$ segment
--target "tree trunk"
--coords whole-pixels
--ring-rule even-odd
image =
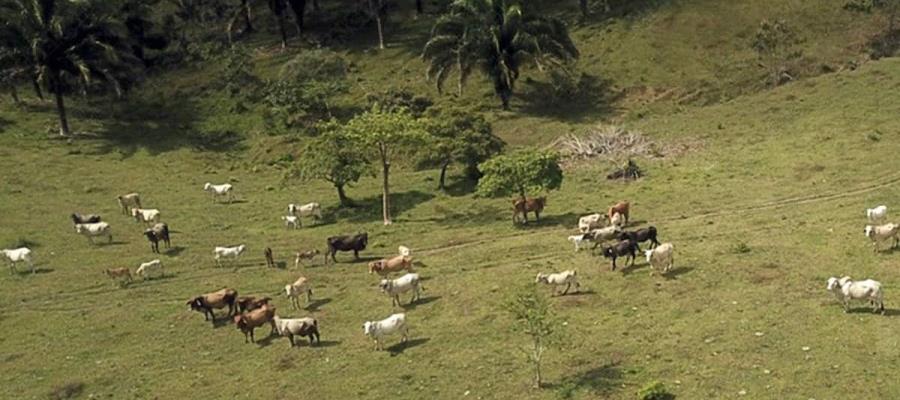
[[[441,190],[445,190],[445,180],[446,172],[450,163],[446,162],[441,165],[441,169],[438,189]]]
[[[319,4],[319,0],[313,0],[313,11],[317,13],[321,11],[320,5]]]
[[[348,197],[346,195],[343,184],[333,184],[338,193],[340,203],[342,207],[353,207],[354,205],[353,201]]]
[[[286,49],[287,38],[286,34],[284,16],[282,11],[282,14],[278,16],[277,15],[279,27],[282,39],[282,49]]]
[[[61,137],[68,137],[70,133],[64,102],[63,96],[59,87],[56,87],[54,91],[55,93],[56,102],[58,114],[60,121],[60,128],[59,132]]]
[[[526,201],[526,193],[524,189],[525,188],[520,187],[519,190],[520,197],[523,202]]]
[[[45,100],[42,90],[38,81],[35,77],[32,77],[32,83],[35,93],[40,100],[43,101]]]
[[[12,98],[15,105],[21,105],[21,101],[18,95],[17,90],[15,84],[11,84],[13,85],[10,85],[10,93]]]
[[[242,12],[245,24],[244,33],[250,33],[254,31],[252,24],[251,5],[249,0],[242,0],[241,8],[243,12]]]
[[[385,49],[384,42],[383,23],[381,14],[382,8],[381,0],[368,0],[370,11],[374,16],[376,20],[376,24],[379,43],[379,49]],[[376,9],[375,2],[377,2],[378,6]]]
[[[383,174],[383,221],[384,225],[388,225],[392,224],[390,212],[390,203],[389,180],[389,174],[390,162],[384,158],[382,158]]]
[[[417,15],[419,15],[423,14],[423,7],[422,0],[416,0],[416,9]]]
[[[580,0],[580,11],[581,9],[582,18],[587,18],[588,14],[588,0]]]
[[[305,12],[306,0],[290,0],[289,2],[292,9],[295,15],[297,30],[298,28],[298,35],[302,35],[304,28],[304,18]]]

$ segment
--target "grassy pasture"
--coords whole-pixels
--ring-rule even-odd
[[[644,119],[632,125],[660,141],[697,140],[698,149],[674,160],[642,160],[650,175],[630,185],[605,182],[605,165],[569,171],[561,191],[552,193],[543,222],[524,228],[511,225],[508,199],[474,199],[462,187],[447,194],[434,192],[436,171],[396,173],[393,179],[396,219],[393,227],[380,226],[377,179],[366,179],[348,192],[365,205],[354,211],[337,210],[334,190],[319,183],[281,185],[280,171],[256,162],[291,149],[290,141],[259,136],[246,140],[252,151],[197,152],[184,137],[205,120],[187,127],[175,116],[169,125],[150,126],[139,115],[153,112],[152,104],[139,109],[132,124],[117,128],[128,148],[103,140],[78,140],[72,144],[46,139],[41,125],[52,118],[51,110],[37,109],[28,114],[0,111],[3,132],[0,136],[0,245],[26,241],[35,251],[39,274],[0,275],[0,318],[8,333],[0,338],[0,381],[4,398],[44,398],[65,385],[102,398],[458,398],[468,391],[473,398],[631,398],[643,383],[659,378],[680,398],[752,398],[898,397],[898,316],[896,252],[874,254],[862,234],[865,207],[885,203],[894,210],[900,193],[897,155],[900,133],[897,112],[900,62],[888,59],[853,71],[821,77],[718,105]],[[323,247],[325,236],[362,230],[371,233],[366,259],[393,254],[400,243],[411,247],[426,278],[424,300],[406,308],[412,327],[412,343],[376,353],[362,334],[361,322],[391,314],[390,300],[375,290],[376,279],[344,253],[338,265],[291,268],[290,252]],[[618,199],[631,199],[634,221],[659,227],[661,239],[676,244],[676,268],[668,279],[652,275],[642,259],[632,268],[610,273],[608,261],[573,251],[565,237],[573,232],[578,215],[603,208]],[[500,306],[513,290],[531,281],[536,272],[577,268],[585,294],[553,298],[553,309],[566,323],[564,340],[548,354],[545,369],[549,389],[533,392],[520,348],[525,342]],[[284,338],[248,344],[229,323],[212,327],[183,304],[189,297],[225,286],[236,287],[241,294],[271,295],[282,316],[312,315],[320,320],[324,346],[289,349]],[[169,277],[118,288],[101,274],[106,267],[130,266],[153,258],[136,222],[118,214],[115,195],[139,190],[147,207],[159,208],[172,229],[174,249],[161,256]],[[879,279],[886,285],[888,317],[873,316],[860,307],[847,316],[824,290],[825,278],[841,274]],[[73,211],[101,213],[113,226],[114,244],[93,246],[74,234],[66,216]],[[329,211],[326,223],[288,232],[278,220],[288,202],[320,201]],[[278,291],[301,273],[313,279],[315,303],[309,310],[295,311]],[[245,243],[250,248],[236,267],[214,268],[212,246]],[[240,202],[213,205],[201,185],[233,179]],[[267,270],[261,254],[270,245],[287,269]],[[171,131],[160,142],[141,138],[142,131]],[[86,106],[81,115],[104,113]]]

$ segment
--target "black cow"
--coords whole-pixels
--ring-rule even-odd
[[[71,216],[74,224],[81,224],[94,223],[101,222],[101,216],[94,214],[86,214],[84,215],[76,213],[73,213]]]
[[[641,251],[638,244],[649,240],[651,242],[650,249],[654,248],[660,244],[657,238],[657,229],[653,226],[633,231],[627,231],[621,232],[618,236],[618,240],[629,240],[635,243],[638,251]]]
[[[354,253],[355,260],[359,259],[358,253],[366,248],[368,241],[367,233],[362,233],[351,236],[347,235],[335,236],[327,238],[327,249],[325,255],[325,264],[327,264],[329,255],[336,264],[335,254],[339,251],[353,251]]]
[[[166,248],[170,248],[170,243],[169,230],[167,224],[163,223],[157,223],[152,228],[144,230],[144,235],[147,237],[151,244],[151,250],[155,253],[159,253],[159,242],[160,240],[164,241]]]
[[[630,240],[623,240],[610,247],[602,247],[604,257],[611,258],[612,262],[611,270],[615,271],[616,267],[616,259],[619,257],[626,256],[630,257],[630,265],[633,266],[636,253],[638,249],[637,243]]]

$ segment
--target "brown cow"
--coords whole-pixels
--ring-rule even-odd
[[[370,274],[377,273],[382,276],[386,276],[392,272],[398,272],[406,269],[409,272],[413,272],[412,267],[413,261],[412,257],[399,255],[389,259],[384,259],[368,263]]]
[[[263,305],[268,304],[271,299],[270,297],[243,296],[242,296],[237,299],[237,305],[239,312],[243,313],[245,312],[254,310],[262,307]]]
[[[255,343],[254,332],[255,328],[263,325],[269,323],[272,329],[270,335],[276,332],[276,327],[274,322],[275,312],[275,307],[267,303],[255,310],[235,316],[233,320],[237,328],[245,334],[245,343],[249,341]]]
[[[607,218],[611,221],[616,213],[622,214],[626,224],[629,220],[629,215],[630,203],[626,201],[621,201],[610,207],[608,211]]]
[[[192,310],[204,313],[205,320],[212,320],[215,324],[215,315],[212,309],[220,309],[228,307],[228,315],[231,316],[237,312],[236,303],[238,293],[235,289],[227,288],[218,291],[195,297],[187,302]]]
[[[513,215],[513,222],[517,224],[519,214],[522,214],[524,219],[524,223],[528,223],[527,214],[529,212],[534,212],[537,221],[539,221],[539,215],[543,210],[546,205],[546,197],[539,197],[535,198],[527,198],[523,201],[522,199],[517,199],[513,201],[514,214]]]
[[[266,260],[267,266],[268,267],[275,268],[276,266],[275,262],[274,262],[272,249],[270,247],[266,247],[264,250],[264,256]]]
[[[132,282],[132,276],[130,270],[126,267],[121,267],[123,268],[106,269],[105,274],[114,280],[123,279],[118,283],[123,284]]]

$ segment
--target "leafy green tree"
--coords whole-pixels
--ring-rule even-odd
[[[17,0],[9,5],[15,10],[14,19],[6,23],[27,41],[37,79],[47,86],[48,90],[55,95],[57,110],[60,122],[60,136],[70,136],[70,131],[63,96],[77,87],[86,92],[88,86],[94,82],[105,83],[121,95],[123,89],[122,82],[133,77],[138,72],[132,67],[137,65],[124,32],[124,26],[106,12],[109,8],[94,2],[76,2],[64,0]]]
[[[352,207],[355,203],[345,194],[345,188],[355,183],[371,169],[370,163],[362,149],[349,137],[343,131],[343,127],[335,119],[319,124],[320,135],[306,145],[301,156],[296,161],[293,169],[289,172],[289,176],[304,180],[313,179],[321,179],[333,185],[337,192],[341,205],[345,207]]]
[[[505,144],[501,139],[493,134],[490,123],[481,115],[456,109],[447,111],[430,113],[426,121],[426,129],[432,137],[430,145],[425,147],[422,153],[422,164],[430,166],[437,166],[440,170],[438,190],[444,190],[446,173],[449,166],[455,162],[465,165],[466,176],[476,181],[481,175],[477,165],[501,152]]]
[[[286,127],[308,126],[316,121],[331,118],[330,102],[332,98],[348,89],[346,80],[347,72],[347,63],[342,57],[333,51],[321,49],[303,51],[282,66],[277,79],[267,84],[265,100],[271,114],[279,118]]]
[[[385,110],[375,105],[370,110],[356,116],[344,126],[344,130],[349,138],[355,143],[365,149],[369,149],[380,162],[383,181],[383,221],[385,225],[391,224],[389,176],[391,164],[394,156],[401,151],[423,143],[427,141],[427,135],[422,128],[420,123],[407,110]]]
[[[492,158],[479,166],[484,175],[479,182],[476,194],[483,196],[498,196],[517,195],[524,200],[528,192],[558,189],[561,185],[563,178],[562,170],[559,164],[559,158],[558,153],[534,149],[523,149],[510,154],[500,155]]]
[[[542,374],[541,367],[544,354],[548,344],[552,343],[554,336],[560,334],[554,330],[560,325],[553,316],[549,307],[549,303],[544,295],[538,292],[532,283],[518,292],[505,304],[506,308],[516,321],[516,330],[521,331],[529,337],[531,343],[525,350],[526,359],[531,365],[534,371],[533,384],[534,388],[540,388],[542,383]]]
[[[504,109],[508,109],[515,83],[523,66],[530,63],[541,69],[557,67],[578,57],[578,51],[571,39],[564,23],[558,19],[540,15],[512,1],[502,0],[455,0],[451,5],[450,13],[440,18],[433,27],[431,37],[423,48],[423,58],[428,62],[427,77],[434,79],[439,92],[447,78],[455,69],[459,76],[460,90],[471,70],[477,67],[491,80]]]
[[[763,20],[755,34],[752,46],[758,55],[762,66],[768,69],[773,85],[778,85],[792,79],[787,66],[789,61],[800,57],[801,52],[794,47],[801,42],[795,31],[783,20]]]

